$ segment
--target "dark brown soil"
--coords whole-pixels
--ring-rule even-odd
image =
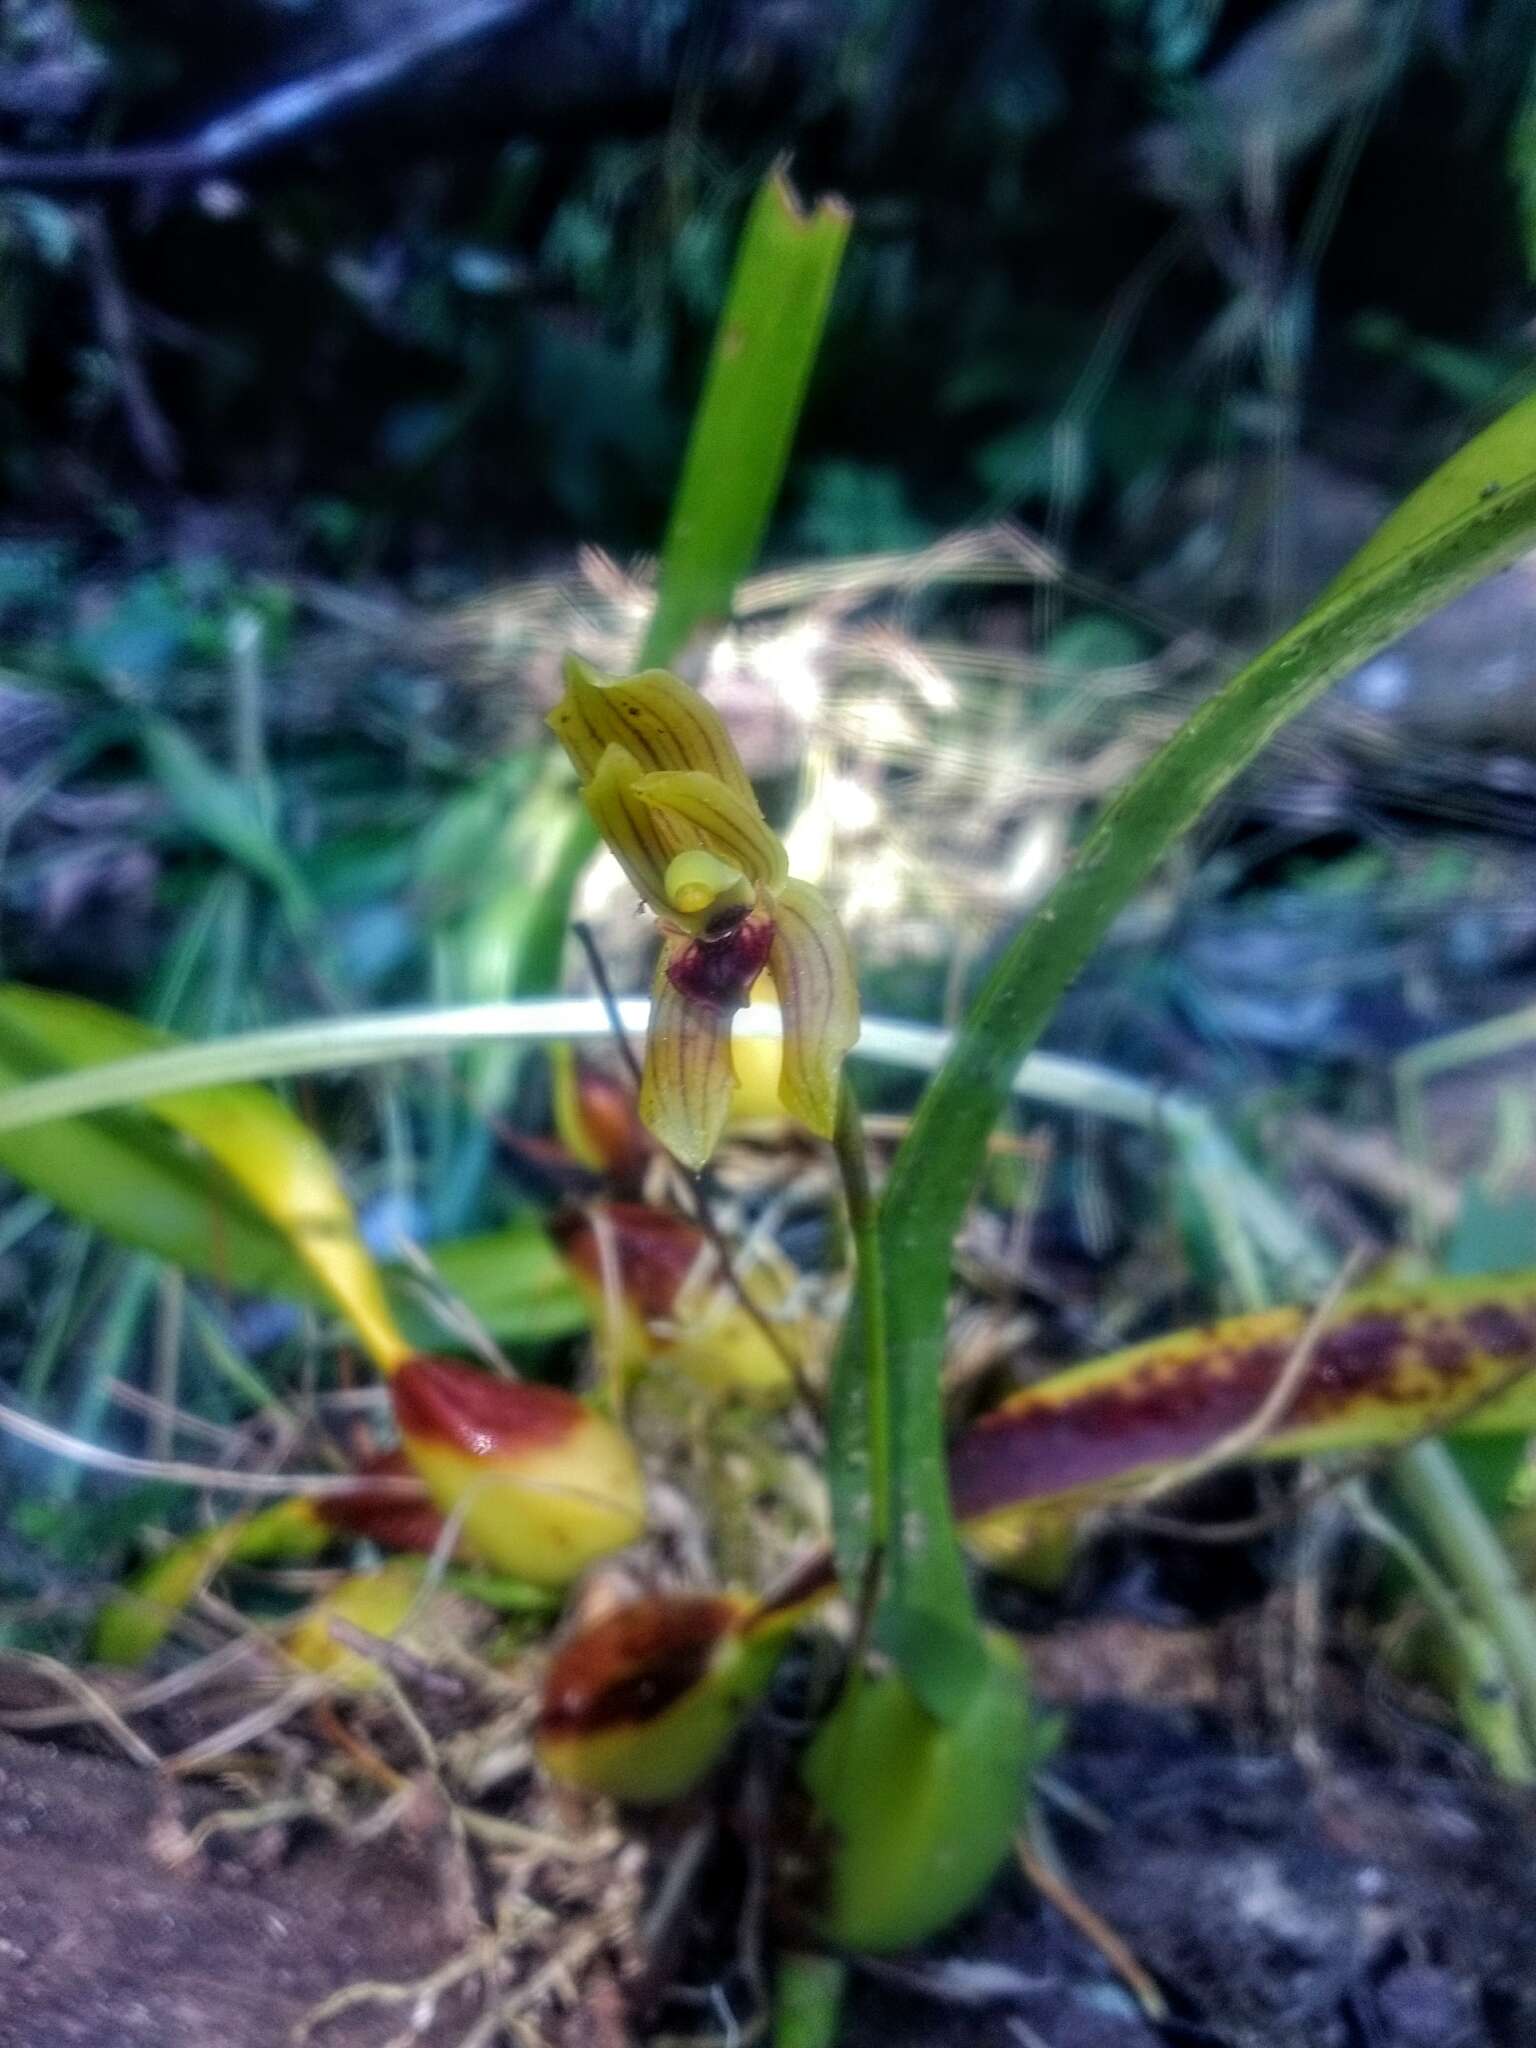
[[[1051,1828],[1080,1893],[1120,1932],[1163,1987],[1174,2017],[1152,2025],[1092,1947],[1013,1875],[1001,1881],[985,1908],[930,1953],[861,1968],[842,2048],[1424,2048],[1531,2048],[1536,2039],[1536,1801],[1451,1768],[1332,1764],[1308,1772],[1287,1755],[1235,1749],[1214,1713],[1105,1703],[1078,1707],[1070,1744],[1049,1771]],[[213,1797],[106,1758],[0,1737],[0,2048],[286,2048],[294,2023],[332,1990],[361,1979],[415,1981],[458,1950],[432,1826],[361,1848],[316,1831],[274,1831],[268,1856],[256,1837],[179,1862],[186,1826]],[[377,2048],[409,2026],[409,2006],[351,2013],[316,2036],[324,2048]],[[424,2048],[452,2048],[475,2022],[476,1993],[450,1992],[414,2038]],[[589,2010],[561,2042],[630,2040],[618,2015]]]
[[[866,1975],[847,2048],[1196,2048],[1530,2048],[1536,2039],[1536,1809],[1529,1796],[1441,1773],[1335,1768],[1310,1776],[1288,1757],[1231,1753],[1195,1718],[1120,1707],[1083,1711],[1058,1776],[1111,1823],[1105,1829],[1054,1819],[1080,1893],[1114,1925],[1164,1988],[1177,2018],[1154,2028],[1085,1942],[1012,1881],[935,1956],[890,1982]]]
[[[445,1960],[458,1946],[444,1920],[431,1851],[399,1840],[359,1850],[318,1834],[293,1846],[275,1868],[262,1870],[247,1841],[240,1856],[200,1855],[178,1874],[170,1856],[155,1851],[173,1827],[172,1806],[152,1774],[112,1760],[0,1736],[0,2048],[286,2048],[292,2028],[318,2000],[357,1979],[412,1980]],[[324,2048],[373,2048],[405,2023],[399,2006],[344,2016],[316,2037]],[[459,2040],[475,2016],[470,1993],[446,1997],[437,2024],[421,2033],[422,2046]],[[174,1818],[186,1818],[185,1794],[176,1794]]]

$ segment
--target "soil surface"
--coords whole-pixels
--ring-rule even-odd
[[[1084,1941],[1016,1882],[1002,1882],[989,1905],[931,1958],[883,1979],[866,1973],[846,2048],[1152,2048],[1217,2043],[1236,2048],[1528,2048],[1536,2039],[1536,1858],[1532,1854],[1536,1812],[1530,1797],[1440,1771],[1326,1766],[1306,1772],[1290,1756],[1236,1752],[1214,1737],[1210,1718],[1111,1704],[1080,1711],[1056,1776],[1104,1825],[1052,1819],[1078,1891],[1119,1932],[1166,1992],[1175,2017],[1155,2027]]]
[[[861,1967],[842,2048],[1528,2048],[1536,2038],[1536,1806],[1529,1797],[1446,1767],[1320,1764],[1306,1770],[1289,1755],[1235,1748],[1219,1714],[1108,1702],[1078,1707],[1069,1744],[1050,1769],[1051,1829],[1077,1890],[1124,1938],[1165,1991],[1173,2017],[1152,2024],[1094,1949],[1013,1875],[1004,1876],[984,1908],[929,1953]],[[163,1783],[119,1760],[0,1737],[0,2048],[282,2048],[319,1999],[356,1980],[415,1981],[458,1952],[433,1830],[353,1847],[313,1830],[242,1836],[187,1859],[187,1829],[218,1795]],[[318,2048],[381,2048],[417,2020],[420,2048],[448,2048],[474,2026],[477,1993],[459,1989],[431,2009],[376,2005],[331,2021],[314,2036]],[[591,2009],[561,2041],[635,2041],[616,2011]]]
[[[0,2048],[286,2048],[294,2027],[317,2002],[359,1979],[412,1980],[432,1970],[459,1947],[446,1924],[432,1851],[399,1839],[356,1849],[319,1834],[288,1844],[280,1864],[263,1870],[247,1836],[238,1855],[198,1854],[176,1867],[186,1822],[217,1799],[163,1787],[153,1774],[113,1760],[0,1736]],[[372,2048],[400,2030],[405,2016],[398,2005],[343,2016],[315,2036],[317,2048]],[[439,2017],[418,2036],[424,2048],[460,2039],[475,2015],[468,1996],[445,1997]]]

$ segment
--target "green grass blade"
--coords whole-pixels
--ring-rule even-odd
[[[166,720],[146,720],[140,735],[147,762],[183,823],[232,861],[269,885],[296,926],[306,927],[315,920],[315,905],[305,882],[264,819],[259,802],[239,779],[213,764],[178,727]]]
[[[895,1159],[882,1204],[886,1321],[894,1380],[893,1483],[916,1500],[929,1495],[942,1454],[942,1416],[938,1394],[953,1243],[1018,1064],[1044,1031],[1061,996],[1129,901],[1173,845],[1279,729],[1327,688],[1455,595],[1536,545],[1536,399],[1514,408],[1414,493],[1299,623],[1250,663],[1195,713],[1106,810],[1051,895],[993,969]],[[944,1619],[969,1612],[954,1533],[925,1516],[913,1519],[914,1542],[894,1551],[878,1618],[879,1638],[935,1712],[952,1712],[957,1702]],[[857,1373],[837,1372],[831,1422],[834,1470],[858,1471],[868,1458]],[[840,1564],[848,1586],[861,1578],[866,1532],[851,1509],[856,1489],[840,1485],[835,1496]]]
[[[657,601],[641,655],[641,667],[673,664],[700,626],[721,626],[729,617],[736,584],[752,567],[779,491],[851,225],[851,212],[839,201],[826,199],[804,212],[782,167],[774,169],[759,188],[746,222],[666,533]]]

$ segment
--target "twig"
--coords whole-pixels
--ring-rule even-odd
[[[130,1728],[114,1704],[82,1675],[60,1661],[38,1653],[12,1651],[6,1653],[7,1659],[52,1679],[64,1691],[73,1695],[81,1704],[80,1720],[88,1720],[106,1730],[133,1761],[149,1769],[159,1769],[162,1760],[151,1747]]]
[[[206,179],[311,132],[398,85],[423,64],[533,13],[540,0],[472,0],[447,14],[423,9],[414,29],[378,46],[369,46],[275,86],[181,138],[166,142],[53,154],[0,151],[0,182],[40,187],[139,181],[177,182]]]
[[[174,1775],[194,1771],[222,1759],[260,1735],[270,1732],[301,1710],[329,1696],[343,1681],[332,1675],[307,1674],[289,1683],[272,1699],[189,1746],[162,1760],[161,1768]]]
[[[1159,1986],[1114,1927],[1077,1891],[1061,1867],[1043,1820],[1036,1812],[1016,1840],[1016,1853],[1025,1876],[1040,1894],[1095,1948],[1117,1978],[1130,1990],[1145,2016],[1156,2025],[1168,2017],[1168,2008]]]
[[[1336,1500],[1310,1516],[1297,1541],[1291,1613],[1291,1661],[1289,1695],[1289,1731],[1292,1750],[1304,1770],[1314,1778],[1323,1775],[1327,1757],[1317,1723],[1325,1647],[1327,1574],[1348,1519]]]
[[[117,387],[129,435],[146,469],[162,484],[173,483],[180,471],[180,453],[176,437],[155,398],[143,360],[133,309],[119,274],[109,231],[99,206],[84,207],[76,218],[88,262],[88,277],[100,338],[116,372]]]
[[[235,1443],[239,1434],[236,1430],[207,1420],[174,1405],[168,1405],[156,1396],[120,1379],[113,1379],[107,1383],[105,1391],[109,1400],[115,1405],[164,1425],[170,1435],[181,1434],[200,1438],[221,1449],[230,1449]],[[168,1456],[172,1445],[168,1442],[156,1448]]]
[[[314,2006],[295,2026],[290,2037],[295,2048],[302,2048],[319,2028],[364,2004],[396,2005],[411,2001],[429,2010],[443,1993],[494,1962],[494,1953],[486,1957],[487,1942],[477,1941],[431,1973],[406,1982],[363,1981],[348,1985]]]
[[[420,1482],[406,1476],[362,1477],[338,1474],[290,1474],[232,1471],[216,1466],[139,1457],[100,1446],[31,1417],[5,1403],[0,1403],[0,1431],[85,1467],[126,1477],[156,1480],[219,1491],[274,1496],[292,1495],[319,1498],[382,1493],[405,1500],[421,1500],[425,1491]]]

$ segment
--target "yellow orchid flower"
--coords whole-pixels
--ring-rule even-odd
[[[833,1133],[842,1060],[859,1033],[857,985],[845,937],[831,907],[813,886],[789,877],[786,851],[765,820],[729,735],[715,710],[681,680],[661,670],[611,679],[572,656],[565,662],[566,694],[548,720],[580,776],[586,808],[639,894],[661,921],[663,947],[655,978],[640,1108],[645,1125],[685,1164],[696,1171],[708,1161],[730,1113],[735,1077],[731,1054],[732,1021],[764,970],[771,972],[784,1020],[779,1102],[823,1138]]]

